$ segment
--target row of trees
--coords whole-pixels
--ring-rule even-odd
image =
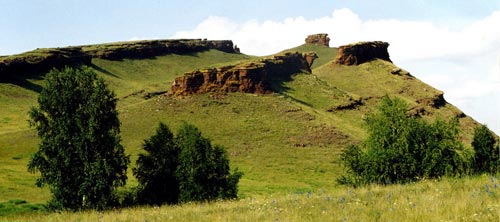
[[[459,138],[458,120],[454,119],[448,122],[441,120],[430,123],[420,118],[407,115],[408,105],[399,98],[391,99],[387,96],[382,99],[377,112],[369,115],[366,120],[369,137],[360,145],[351,145],[346,148],[341,155],[341,161],[346,168],[347,174],[340,177],[338,181],[343,184],[362,185],[360,184],[375,183],[385,184],[410,182],[426,178],[438,178],[445,175],[453,176],[487,172],[492,173],[498,171],[500,162],[498,154],[499,148],[491,131],[485,126],[481,126],[475,129],[472,145],[474,150],[466,149]]]
[[[115,194],[116,188],[125,185],[127,178],[126,174],[130,159],[124,152],[120,137],[120,124],[116,108],[117,99],[102,80],[89,68],[66,68],[62,70],[54,70],[47,74],[47,84],[40,94],[38,100],[39,106],[30,110],[30,125],[36,129],[41,140],[38,151],[33,155],[27,167],[32,173],[39,172],[40,176],[37,180],[37,186],[48,185],[53,196],[48,206],[54,209],[103,209],[119,205],[119,200]],[[157,204],[233,198],[237,198],[237,184],[242,174],[237,171],[230,173],[228,158],[223,147],[211,145],[210,139],[204,138],[195,126],[184,123],[175,137],[165,124],[160,123],[155,135],[145,141],[143,147],[146,153],[140,154],[133,172],[140,183],[135,192],[127,196],[130,204]]]

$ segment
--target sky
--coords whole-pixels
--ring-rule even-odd
[[[146,0],[140,1],[124,0],[0,0],[0,55],[10,55],[39,48],[54,47],[145,39],[190,38],[230,39],[246,54],[267,55],[300,45],[308,34],[328,33],[331,39],[330,46],[334,47],[359,41],[385,41],[390,43],[389,50],[392,61],[423,81],[444,92],[446,100],[500,135],[500,1],[496,0],[354,0],[318,0],[314,1],[296,0],[258,0],[248,1],[226,0]]]

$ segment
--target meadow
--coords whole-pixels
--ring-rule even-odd
[[[34,186],[36,175],[27,172],[26,165],[31,155],[37,148],[38,139],[35,131],[29,128],[27,112],[31,106],[36,105],[37,89],[43,86],[43,78],[32,76],[15,83],[0,83],[0,190],[0,221],[235,221],[499,221],[499,175],[461,178],[445,178],[405,185],[371,186],[356,188],[336,185],[336,179],[344,172],[337,155],[347,144],[360,142],[365,136],[363,117],[373,109],[382,95],[400,96],[414,106],[417,99],[435,96],[438,91],[415,78],[389,74],[396,65],[377,60],[354,67],[335,66],[330,63],[337,53],[337,49],[308,45],[304,45],[287,51],[316,51],[320,57],[313,65],[313,74],[295,74],[290,81],[281,83],[282,92],[266,95],[236,93],[224,94],[208,94],[182,98],[176,98],[165,95],[175,77],[195,69],[218,66],[256,59],[252,56],[223,53],[215,50],[189,55],[167,55],[150,59],[114,61],[94,59],[92,68],[107,81],[119,99],[118,109],[121,122],[122,143],[131,158],[127,186],[119,191],[125,191],[138,185],[131,171],[144,140],[153,134],[158,122],[164,122],[175,132],[183,121],[195,124],[213,143],[225,146],[233,168],[237,168],[244,173],[239,185],[239,200],[205,203],[191,203],[175,206],[125,208],[102,212],[68,212],[50,213],[43,211],[43,203],[51,198],[48,189]],[[432,112],[427,118],[456,116],[460,111],[451,105],[447,104],[439,109],[428,109]],[[460,122],[464,135],[464,141],[470,141],[470,130],[476,123],[469,117],[463,117]],[[363,105],[350,110],[331,111],[331,108],[358,99],[363,101]]]
[[[373,185],[360,188],[338,187],[327,190],[320,189],[315,191],[298,192],[281,195],[272,194],[264,196],[250,197],[232,201],[221,201],[206,203],[191,203],[174,206],[148,207],[139,207],[120,209],[102,212],[90,211],[73,213],[69,212],[15,215],[2,218],[9,221],[490,221],[494,222],[500,219],[500,204],[498,200],[500,195],[500,182],[498,177],[484,175],[468,178],[445,178],[435,181],[422,181],[414,184],[385,186]]]

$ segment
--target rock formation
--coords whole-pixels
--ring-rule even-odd
[[[230,40],[209,41],[205,39],[180,39],[176,40],[156,40],[138,41],[97,45],[83,47],[83,52],[90,55],[94,58],[99,58],[113,60],[118,60],[126,58],[138,59],[154,57],[171,53],[180,54],[199,52],[214,49],[230,53],[239,53],[239,49],[233,46],[233,42]]]
[[[325,45],[323,46],[329,47],[329,43],[330,39],[326,33],[322,33],[320,34],[315,34],[307,36],[306,40],[305,38],[305,43],[308,44]]]
[[[85,64],[87,65],[91,63],[91,56],[82,52],[81,47],[66,47],[68,48],[48,49],[38,49],[28,53],[17,55],[0,57],[0,79],[7,79],[10,74],[16,74],[34,72],[45,72],[53,68],[61,68],[68,65]]]
[[[214,92],[239,92],[265,94],[272,92],[271,85],[271,80],[284,80],[290,78],[291,75],[302,72],[311,72],[310,66],[317,54],[311,53],[296,53],[298,52],[279,55],[253,62],[215,68],[202,69],[184,74],[184,76],[176,78],[173,83],[171,89],[171,94],[178,96],[185,96],[195,94]]]
[[[111,43],[105,44],[58,48],[39,49],[32,51],[16,55],[0,57],[0,79],[6,79],[11,75],[16,75],[28,73],[42,73],[54,68],[60,68],[65,66],[79,64],[90,64],[92,58],[98,58],[111,60],[151,58],[172,53],[179,54],[194,53],[214,49],[230,53],[239,53],[239,49],[233,46],[232,40],[224,40],[212,41],[204,39],[175,39],[173,40],[151,40]]]
[[[446,101],[444,98],[444,94],[443,92],[439,92],[429,98],[422,98],[417,100],[417,103],[422,105],[434,108],[439,108],[445,106],[447,102]]]
[[[389,45],[387,42],[375,41],[373,42],[362,42],[341,46],[339,47],[339,51],[335,61],[336,64],[349,65],[357,65],[376,59],[380,59],[392,62],[389,57],[389,54],[387,49]]]

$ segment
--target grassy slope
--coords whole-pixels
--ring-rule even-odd
[[[264,95],[260,96],[238,93],[221,96],[202,95],[179,99],[162,96],[147,100],[142,97],[147,94],[167,90],[173,78],[187,71],[251,58],[247,56],[212,51],[191,55],[169,55],[146,60],[125,60],[120,62],[103,60],[93,60],[94,67],[109,83],[120,99],[119,106],[123,143],[134,162],[143,140],[153,133],[158,121],[164,121],[175,131],[182,121],[188,121],[196,125],[214,142],[227,148],[233,167],[237,167],[245,173],[240,183],[240,195],[245,200],[228,204],[245,212],[251,210],[252,198],[269,202],[271,196],[292,204],[288,195],[320,190],[330,193],[344,192],[346,188],[336,186],[334,180],[342,171],[337,161],[337,153],[348,143],[362,139],[365,135],[362,125],[362,117],[376,104],[377,98],[386,94],[401,95],[410,103],[414,103],[416,97],[427,96],[423,87],[433,89],[417,80],[411,80],[389,74],[394,65],[381,61],[374,61],[360,66],[346,67],[330,65],[338,50],[333,48],[304,45],[290,50],[316,51],[320,57],[313,65],[313,74],[301,74],[293,76],[292,81],[283,83],[283,88],[288,89],[281,94]],[[33,184],[35,177],[25,171],[30,153],[36,150],[37,139],[33,130],[26,130],[25,114],[29,106],[35,103],[36,93],[26,87],[0,83],[0,103],[11,110],[2,109],[2,117],[15,114],[20,115],[0,123],[0,203],[21,198],[35,204],[49,199],[49,190],[36,188]],[[366,101],[366,105],[350,111],[327,112],[327,108],[343,103],[349,98],[376,98]],[[435,112],[444,116],[454,112],[453,107],[448,106]],[[167,209],[187,213],[191,211],[188,207]],[[129,187],[137,183],[130,174]],[[29,81],[41,85],[43,81],[38,78]],[[410,94],[400,89],[411,89],[415,91]],[[303,198],[304,207],[312,203]],[[295,215],[299,209],[290,206]],[[263,211],[261,216],[269,215],[270,211]],[[139,210],[148,212],[148,208]]]

